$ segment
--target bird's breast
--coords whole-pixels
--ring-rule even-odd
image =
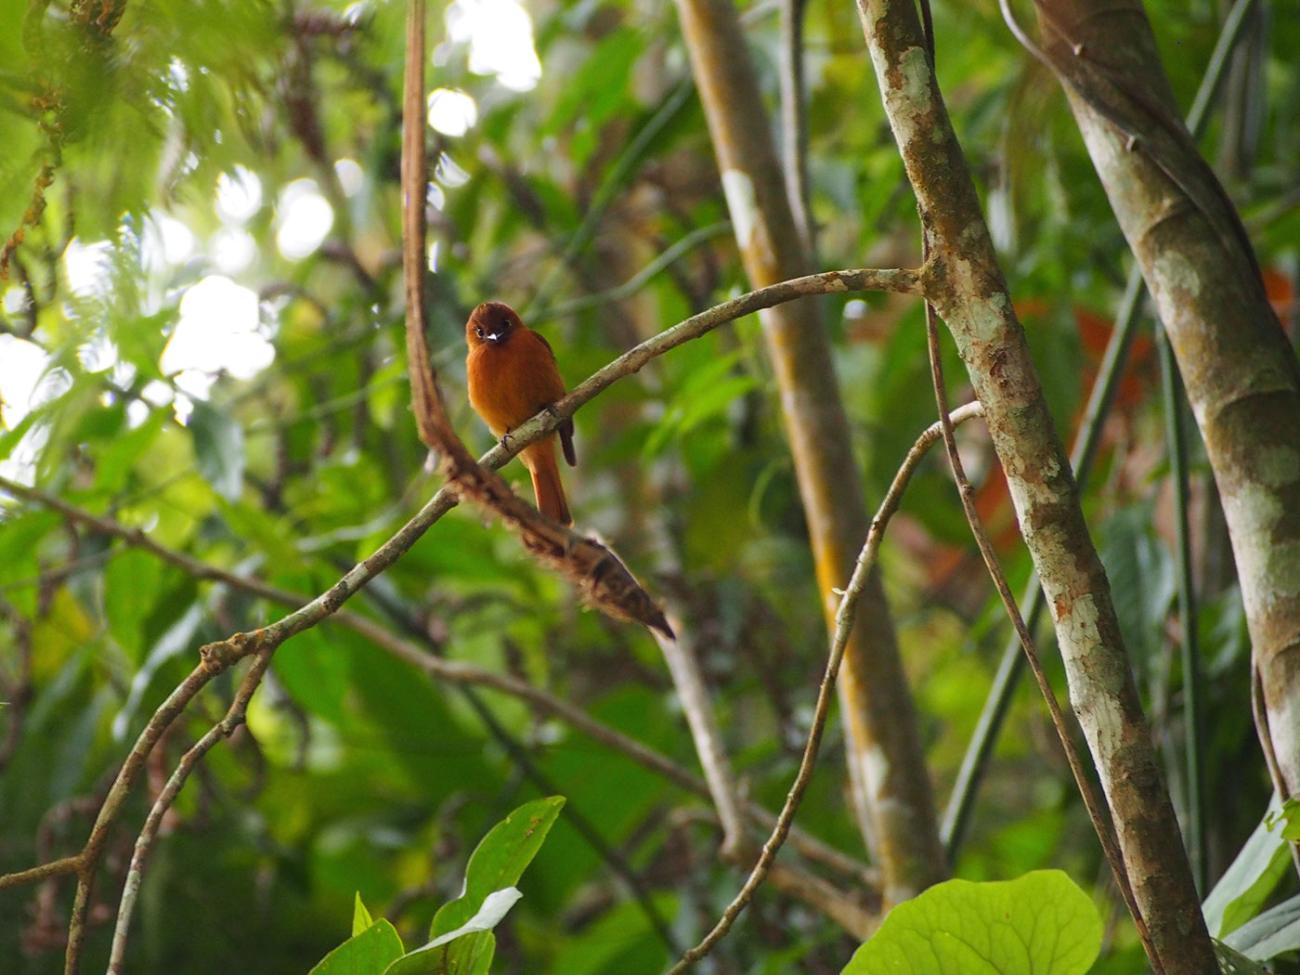
[[[470,403],[498,436],[520,425],[546,405],[560,398],[565,392],[552,358],[541,342],[526,333],[518,333],[500,345],[482,344],[471,350],[467,358],[467,382]]]

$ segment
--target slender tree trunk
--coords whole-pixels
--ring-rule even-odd
[[[1271,734],[1284,794],[1300,790],[1300,369],[1264,292],[1249,240],[1231,204],[1184,127],[1140,0],[1047,0],[1039,10],[1048,57],[1063,75],[1069,102],[1119,222],[1138,261],[1170,339],[1216,480],[1232,544],[1267,713],[1265,736]]]
[[[839,686],[848,735],[850,772],[872,850],[882,872],[884,897],[890,904],[907,898],[947,875],[912,699],[899,659],[895,632],[878,575],[873,575],[860,603]],[[732,0],[677,0],[682,26],[707,119],[745,269],[754,287],[811,272],[812,268],[792,216],[769,125]],[[865,502],[818,303],[814,299],[783,305],[759,314],[780,389],[786,431],[792,450],[815,560],[817,580],[828,627],[833,628],[838,598],[833,590],[846,584],[868,525]]]
[[[951,330],[985,414],[993,444],[1006,475],[1021,528],[1051,608],[1074,708],[1098,768],[1140,914],[1149,931],[1154,967],[1168,975],[1207,975],[1218,970],[1176,821],[1134,685],[1104,571],[1085,524],[1070,466],[1044,402],[1041,386],[1007,290],[969,172],[941,98],[913,0],[858,0],[862,23],[889,120],[919,203],[933,261],[926,274],[928,291]]]

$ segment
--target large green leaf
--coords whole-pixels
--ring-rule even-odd
[[[1300,897],[1293,897],[1260,914],[1243,924],[1224,939],[1225,944],[1247,957],[1257,961],[1266,961],[1284,952],[1300,950]]]
[[[495,939],[491,931],[522,895],[514,886],[537,853],[558,816],[565,800],[557,796],[529,802],[518,808],[490,830],[473,852],[467,865],[465,891],[462,896],[438,909],[431,926],[429,943],[411,952],[390,966],[386,975],[484,975],[489,969],[495,950]]]
[[[841,975],[1056,975],[1081,975],[1088,970],[1100,950],[1102,924],[1092,900],[1064,873],[1056,870],[1034,871],[1014,880],[980,883],[952,879],[893,909],[877,933],[859,948]]]

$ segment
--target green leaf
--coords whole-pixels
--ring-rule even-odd
[[[373,924],[373,918],[361,899],[360,893],[358,890],[355,895],[354,912],[352,927],[352,933],[354,937],[370,928]]]
[[[489,931],[466,934],[450,943],[414,951],[396,960],[385,970],[384,975],[484,975],[488,972],[495,953],[495,936]]]
[[[1260,823],[1203,903],[1202,910],[1211,935],[1222,940],[1256,915],[1263,903],[1289,868],[1290,855],[1284,835],[1285,829],[1271,829],[1270,824],[1277,815],[1285,816],[1275,796]]]
[[[107,493],[116,493],[124,489],[133,464],[152,446],[158,435],[169,422],[169,416],[166,411],[159,409],[152,412],[138,427],[97,446],[96,451],[96,487]]]
[[[530,802],[519,807],[491,830],[476,847],[468,862],[464,895],[438,909],[431,926],[429,938],[433,939],[463,926],[478,913],[489,895],[515,885],[539,850],[565,802],[563,797],[555,796]]]
[[[414,950],[391,965],[385,975],[484,975],[489,970],[495,951],[495,939],[491,931],[522,896],[517,888],[510,887],[489,893],[479,911],[462,926],[435,938],[426,945]]]
[[[196,401],[188,425],[194,438],[194,447],[199,470],[218,494],[231,501],[236,500],[241,492],[244,462],[242,429],[232,418],[203,401]]]
[[[327,955],[311,970],[310,975],[381,975],[392,962],[401,957],[404,949],[400,937],[392,924],[386,920],[382,919],[359,934],[355,935]]]
[[[875,935],[859,948],[841,975],[1073,975],[1083,975],[1100,952],[1102,924],[1093,902],[1063,871],[1043,869],[1009,881],[978,883],[952,879],[893,909]]]

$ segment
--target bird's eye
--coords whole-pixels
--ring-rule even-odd
[[[483,338],[484,334],[483,328],[481,326],[477,326],[475,330],[476,337]]]

